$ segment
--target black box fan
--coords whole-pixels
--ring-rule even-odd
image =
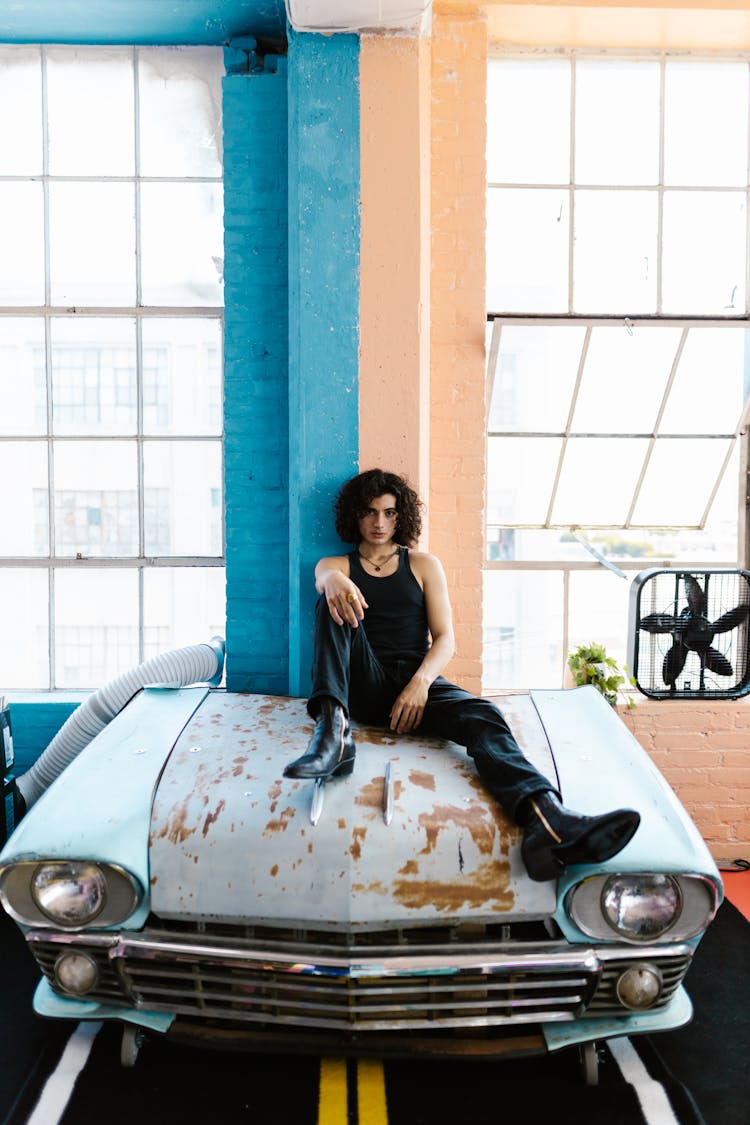
[[[697,571],[651,569],[638,573],[631,586],[628,638],[628,664],[639,691],[650,698],[695,699],[732,699],[750,693],[750,572],[737,569],[712,569]]]

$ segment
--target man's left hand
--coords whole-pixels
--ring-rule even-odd
[[[427,700],[429,688],[429,682],[420,677],[414,676],[401,692],[394,703],[390,713],[390,729],[400,733],[407,733],[416,729],[421,722]]]

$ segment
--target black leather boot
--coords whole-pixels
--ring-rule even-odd
[[[521,809],[520,820],[525,829],[522,847],[522,856],[530,878],[536,881],[556,879],[569,864],[599,863],[612,857],[625,847],[639,826],[641,816],[634,810],[622,809],[594,816],[580,814],[563,807],[554,791],[549,790],[536,793],[524,801]]]
[[[322,696],[314,730],[306,753],[284,769],[284,776],[295,778],[318,778],[327,779],[334,776],[344,776],[352,773],[355,756],[355,746],[348,719],[342,707],[332,698]]]

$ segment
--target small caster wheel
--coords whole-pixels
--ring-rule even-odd
[[[123,1029],[120,1053],[120,1060],[123,1067],[130,1068],[134,1067],[139,1053],[144,1040],[144,1033],[142,1029],[128,1023]]]
[[[579,1054],[581,1073],[582,1078],[586,1086],[597,1086],[599,1083],[599,1059],[596,1041],[583,1044],[579,1046]]]

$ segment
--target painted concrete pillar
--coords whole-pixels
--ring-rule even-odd
[[[283,693],[288,690],[288,619],[287,615],[289,548],[288,459],[287,156],[287,91],[286,60],[268,56],[261,63],[252,53],[253,41],[225,52],[227,73],[223,83],[225,239],[225,497],[227,608],[227,685],[230,690]]]
[[[296,695],[307,695],[311,662],[311,632],[315,594],[313,576],[315,562],[323,555],[342,552],[333,528],[332,503],[339,485],[359,469],[358,400],[360,191],[359,38],[349,35],[291,34],[288,53],[289,143],[289,542],[288,597],[284,602],[289,614],[289,692]]]
[[[360,459],[362,468],[382,467],[405,474],[426,502],[429,497],[429,377],[430,191],[430,46],[428,38],[377,35],[363,37],[361,48],[361,156],[362,184],[360,330]],[[427,547],[426,533],[421,546]]]

